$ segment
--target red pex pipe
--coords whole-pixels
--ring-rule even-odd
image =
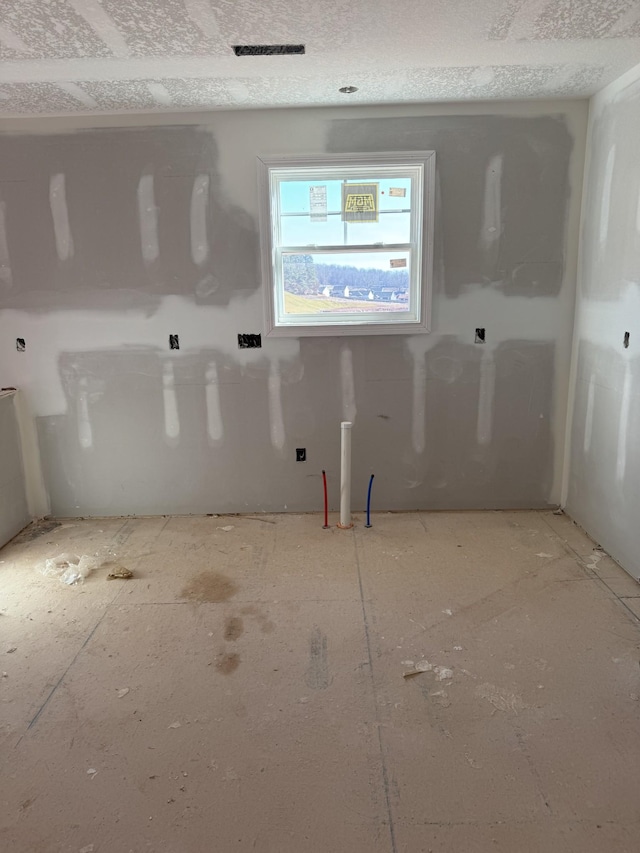
[[[328,529],[328,504],[327,481],[326,474],[325,470],[322,470],[323,485],[324,495],[324,525],[323,529]]]

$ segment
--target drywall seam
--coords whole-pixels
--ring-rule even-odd
[[[220,37],[220,30],[215,11],[208,0],[183,0],[186,11],[191,19],[206,37],[215,39]]]
[[[75,12],[85,20],[100,39],[109,49],[115,57],[128,58],[130,53],[126,40],[111,17],[106,13],[99,0],[67,0]]]
[[[492,157],[486,169],[482,228],[480,238],[480,244],[485,250],[489,250],[497,244],[501,236],[502,228],[501,193],[501,188],[503,161],[503,155],[499,154]]]
[[[284,421],[281,394],[281,372],[279,362],[275,359],[271,361],[268,381],[269,403],[270,432],[272,444],[275,450],[282,451],[285,441]]]
[[[50,208],[52,217],[57,255],[62,262],[73,256],[74,250],[73,238],[71,233],[66,196],[66,183],[64,174],[59,173],[51,176],[49,193],[50,201]]]
[[[0,200],[0,284],[2,284],[7,288],[12,287],[12,273],[8,246],[6,228],[6,203]]]
[[[572,437],[577,387],[578,358],[579,354],[579,338],[581,303],[581,291],[583,272],[582,242],[586,216],[586,206],[589,200],[585,189],[588,185],[587,181],[590,170],[593,151],[592,134],[594,103],[593,97],[589,102],[581,195],[574,308],[571,335],[571,353],[569,371],[567,397],[567,409],[564,432],[562,474],[559,505],[564,509],[567,502],[571,472],[571,457]]]
[[[210,361],[205,373],[206,387],[206,397],[207,431],[210,445],[214,445],[220,442],[224,436],[224,429],[220,401],[218,371],[215,361]]]
[[[479,445],[484,446],[491,444],[492,432],[496,369],[495,361],[492,349],[486,348],[483,352],[480,365],[479,397],[477,423],[477,440]]]
[[[162,353],[167,347],[167,332],[189,330],[172,358],[179,359],[210,348],[213,340],[215,347],[241,366],[264,360],[286,361],[299,358],[299,339],[269,339],[268,349],[238,349],[237,329],[260,326],[262,312],[262,293],[258,290],[247,297],[233,296],[228,307],[195,304],[192,298],[177,296],[160,296],[152,321],[143,308],[126,312],[98,310],[58,310],[44,316],[17,309],[0,310],[0,361],[7,384],[25,387],[35,415],[41,417],[64,414],[68,407],[58,367],[61,354],[107,351],[117,352],[127,348],[144,348]],[[465,343],[464,328],[468,329],[469,341],[473,342],[473,317],[491,317],[486,348],[493,348],[506,341],[556,342],[565,331],[564,318],[558,308],[558,298],[508,296],[496,289],[489,290],[479,286],[456,298],[439,300],[437,328],[433,333],[406,337],[411,353],[425,353],[446,335]],[[28,359],[15,351],[15,329],[19,329],[27,341]]]
[[[18,427],[20,438],[25,478],[25,488],[29,513],[33,519],[46,517],[50,512],[50,503],[45,484],[42,467],[37,432],[35,422],[29,410],[27,402],[23,394],[19,390],[15,397],[15,404]]]
[[[155,202],[154,185],[154,174],[145,174],[140,177],[137,191],[142,257],[146,264],[154,263],[159,256],[158,225],[158,209]]]
[[[175,384],[175,378],[174,365],[172,361],[166,361],[163,366],[163,394],[165,435],[167,442],[170,446],[175,446],[178,442],[180,434],[180,423]]]
[[[191,250],[193,262],[199,266],[203,266],[209,255],[207,220],[207,210],[209,198],[209,186],[210,180],[208,174],[199,174],[194,180],[191,199],[190,226],[191,234]]]
[[[227,107],[205,111],[196,111],[187,107],[169,112],[146,112],[138,110],[127,113],[72,114],[63,116],[13,117],[0,118],[0,132],[39,134],[67,133],[74,130],[106,128],[187,126],[210,127],[221,115],[229,124],[261,122],[262,130],[253,132],[254,137],[269,139],[269,131],[284,125],[293,108],[253,108],[231,109]],[[334,106],[299,108],[295,112],[304,113],[307,120],[313,120],[317,127],[337,119],[365,117],[369,118],[404,117],[461,116],[465,117],[487,115],[519,117],[537,117],[564,114],[569,120],[573,111],[582,110],[586,99],[566,98],[560,99],[457,102],[428,104],[420,103],[353,106],[349,108]],[[267,140],[261,147],[261,154],[281,154],[282,150],[270,150]],[[314,147],[305,150],[323,150],[320,139]],[[216,136],[220,128],[216,125]]]
[[[612,100],[614,101],[623,94],[628,87],[636,85],[640,75],[640,63],[638,63],[612,82],[598,91],[589,99],[589,113],[590,119],[595,118],[603,106]]]
[[[32,51],[26,43],[17,35],[13,31],[2,25],[0,25],[0,43],[10,50],[27,55],[32,53]]]
[[[628,359],[625,364],[625,368],[621,404],[619,418],[619,425],[616,460],[616,479],[619,484],[623,483],[626,469],[627,449],[627,441],[629,421],[632,378],[631,369]]]
[[[608,235],[610,216],[611,198],[614,168],[615,168],[616,147],[614,143],[611,147],[608,153],[605,169],[604,183],[601,200],[599,200],[600,208],[599,242],[602,246],[606,243]]]

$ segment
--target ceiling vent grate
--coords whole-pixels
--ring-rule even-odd
[[[234,45],[233,49],[236,56],[254,56],[277,55],[298,55],[305,54],[305,45],[299,44],[277,44],[273,45]]]

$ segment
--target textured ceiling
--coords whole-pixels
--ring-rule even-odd
[[[243,107],[388,103],[589,96],[640,61],[640,0],[319,0],[47,0],[0,0],[0,116],[203,109]],[[236,57],[230,46],[239,43],[305,43],[305,56]],[[358,86],[356,94],[342,95],[337,90],[344,85]]]

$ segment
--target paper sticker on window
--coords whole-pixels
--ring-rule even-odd
[[[393,187],[389,189],[389,196],[394,197],[402,197],[402,198],[406,197],[406,188],[393,188]]]
[[[342,219],[346,222],[378,222],[378,199],[379,183],[342,183]]]
[[[391,268],[402,268],[407,266],[407,258],[398,258],[396,259],[391,259],[390,264]]]
[[[312,186],[309,188],[310,210],[310,218],[311,222],[327,222],[327,188],[324,184],[323,186]]]

